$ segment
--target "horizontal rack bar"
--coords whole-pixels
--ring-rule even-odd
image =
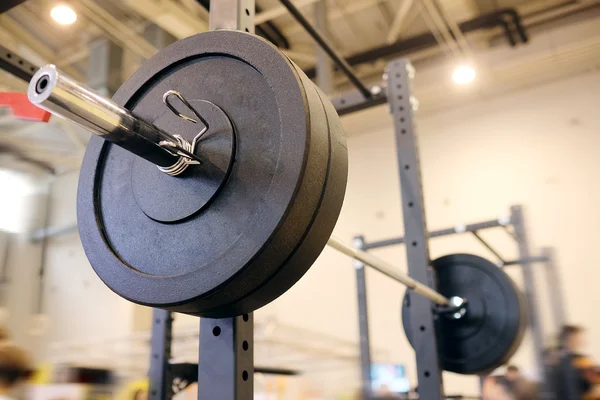
[[[502,217],[497,219],[483,222],[466,225],[456,225],[455,227],[429,232],[428,237],[431,238],[476,231],[486,229],[502,226],[506,226],[510,224],[510,217]],[[401,244],[405,242],[403,237],[398,237],[369,243],[365,243],[364,248],[365,250]]]

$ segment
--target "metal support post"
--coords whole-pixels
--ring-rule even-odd
[[[529,323],[533,336],[535,362],[537,366],[540,378],[542,380],[541,389],[541,393],[544,394],[546,384],[544,362],[544,338],[539,314],[538,297],[536,290],[535,278],[532,264],[530,260],[530,254],[529,245],[522,207],[520,206],[511,206],[511,222],[513,226],[516,240],[518,245],[519,257],[521,261],[521,268],[523,276],[524,289],[528,307]]]
[[[149,400],[170,400],[173,395],[172,384],[169,371],[169,361],[171,357],[172,323],[172,316],[169,311],[158,309],[153,309],[153,317],[151,343],[151,354],[149,374],[148,376],[150,385]]]
[[[555,262],[555,258],[554,249],[550,248],[543,248],[542,253],[545,260],[545,274],[547,281],[548,290],[550,294],[550,299],[556,333],[559,334],[566,323],[565,300],[563,294],[561,281],[558,275],[558,271]]]
[[[499,252],[492,247],[488,242],[479,235],[477,231],[471,231],[472,235],[486,248],[498,259],[498,263],[501,267],[502,266],[506,263],[506,260],[501,256]]]
[[[164,48],[177,41],[176,37],[167,32],[157,25],[151,24],[144,28],[143,35],[144,39],[145,39],[159,50]]]
[[[254,19],[255,9],[255,0],[211,0],[210,5],[209,28],[211,30],[229,29],[234,30],[239,30],[251,33],[255,31]]]
[[[200,318],[200,338],[198,372],[198,400],[252,400],[254,392],[253,327],[253,314],[246,314],[240,317],[217,319]],[[236,29],[254,34],[254,22],[255,0],[212,0],[210,10],[210,29]]]
[[[411,103],[411,80],[414,70],[406,59],[392,61],[388,66],[388,98],[394,122],[399,168],[406,247],[409,276],[435,289],[435,272],[429,267],[428,237],[427,233],[417,143]],[[420,398],[431,400],[439,400],[444,398],[442,371],[439,360],[432,301],[420,296],[411,296],[411,314],[412,340],[416,355],[419,393]]]
[[[251,313],[240,317],[219,319],[200,318],[200,349],[198,369],[198,400],[252,400],[253,394],[254,367],[253,362],[253,318]]]
[[[479,376],[479,380],[480,394],[483,399],[483,394],[486,381],[488,379],[489,375],[481,375]]]
[[[326,94],[330,95],[333,88],[333,65],[331,60],[323,48],[315,43],[317,61],[316,66],[316,78],[317,86]],[[325,38],[328,38],[328,11],[327,0],[319,0],[314,4],[315,20],[316,29],[322,33]]]
[[[87,75],[87,86],[104,95],[110,98],[118,89],[123,81],[121,74],[122,72],[123,49],[108,39],[103,37],[94,40],[89,43],[89,57]]]
[[[358,313],[360,353],[361,381],[362,381],[362,400],[372,400],[372,385],[371,366],[372,362],[371,358],[369,329],[368,308],[365,264],[355,259],[353,262],[356,272],[357,297],[358,309]],[[354,248],[362,249],[364,245],[364,237],[358,236],[353,239]]]

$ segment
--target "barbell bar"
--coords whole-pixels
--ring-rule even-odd
[[[326,243],[331,247],[350,257],[351,257],[368,265],[379,272],[404,285],[416,293],[425,297],[439,305],[445,306],[450,305],[450,299],[444,296],[427,286],[417,281],[406,274],[397,271],[397,267],[366,252],[352,247],[332,235]]]
[[[160,144],[163,140],[177,141],[174,136],[135,116],[128,110],[89,88],[65,76],[53,65],[48,65],[41,68],[34,76],[30,82],[28,90],[28,97],[33,104],[82,127],[104,139],[114,143],[160,167],[168,166],[175,163],[173,154]],[[346,255],[362,262],[439,305],[445,306],[450,305],[450,300],[429,287],[398,271],[395,266],[368,253],[350,246],[332,235],[327,241],[328,245]],[[186,106],[187,102],[183,97],[179,97]],[[197,156],[190,154],[189,158]]]
[[[201,160],[182,143],[181,139],[133,115],[130,111],[98,93],[68,77],[53,65],[46,65],[38,70],[30,82],[28,89],[28,98],[35,105],[51,113],[74,123],[82,127],[106,140],[114,143],[162,168],[169,168],[176,164],[182,157],[197,163]]]

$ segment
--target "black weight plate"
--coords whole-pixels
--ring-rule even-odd
[[[78,195],[78,214],[80,234],[86,253],[97,274],[116,293],[136,303],[207,317],[227,317],[250,312],[273,300],[290,287],[307,271],[324,247],[338,217],[344,195],[347,173],[347,154],[338,116],[326,100],[322,101],[312,82],[273,46],[256,36],[234,31],[213,31],[184,39],[163,50],[146,63],[119,89],[114,99],[145,120],[154,121],[166,111],[161,99],[166,90],[177,90],[189,101],[208,101],[222,109],[235,130],[234,158],[225,182],[215,196],[203,193],[210,201],[185,219],[165,223],[149,217],[139,205],[131,183],[132,168],[136,157],[124,150],[95,138],[90,142],[83,162]],[[175,192],[170,207],[180,207]],[[222,146],[220,151],[226,156],[227,146]]]
[[[462,374],[484,374],[491,371],[507,362],[517,350],[522,340],[527,324],[527,315],[523,296],[507,274],[491,262],[478,256],[466,254],[452,254],[433,260],[432,267],[436,270],[438,283],[437,290],[446,297],[458,296],[467,299],[468,304],[466,315],[456,321],[446,314],[436,314],[436,333],[441,365],[444,370]],[[412,331],[410,325],[410,297],[418,295],[407,292],[403,302],[402,317],[405,332],[411,344]]]

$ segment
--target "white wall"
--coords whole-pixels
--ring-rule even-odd
[[[44,338],[46,344],[56,341],[81,341],[103,339],[122,336],[132,329],[134,306],[110,291],[96,275],[86,258],[77,233],[74,231],[63,236],[58,236],[49,240],[45,266],[44,299],[43,311],[47,314],[49,322]],[[73,226],[76,221],[76,194],[78,174],[72,173],[57,178],[52,186],[50,227],[57,228]]]
[[[5,240],[4,257],[5,265],[6,283],[2,285],[3,303],[3,323],[11,333],[12,339],[20,345],[35,352],[40,341],[35,331],[39,321],[38,317],[40,296],[40,272],[43,254],[41,243],[32,243],[29,239],[29,231],[17,233],[1,233]],[[27,220],[25,224],[28,229],[38,229],[43,226],[46,210],[46,193],[41,192],[28,195],[19,199],[26,204],[27,213],[23,215]]]
[[[596,242],[595,228],[600,221],[600,180],[597,173],[600,169],[600,115],[596,112],[600,99],[600,73],[596,72],[488,100],[463,108],[425,117],[417,117],[428,224],[433,229],[490,219],[507,213],[511,204],[525,205],[532,247],[556,246],[562,282],[568,295],[569,320],[589,326],[592,338],[600,336],[600,319],[592,301],[596,282],[595,276],[600,256],[594,253]],[[399,185],[391,121],[384,106],[343,119],[349,135],[350,172],[347,195],[335,234],[348,241],[356,234],[364,234],[369,241],[402,234]],[[131,330],[136,309],[109,291],[96,276],[86,260],[76,234],[50,240],[46,270],[45,309],[51,320],[47,338],[53,340],[119,335]],[[346,339],[357,340],[357,328],[354,271],[348,258],[327,248],[318,261],[302,280],[286,294],[257,313],[257,318],[274,317],[289,324],[304,326]],[[405,338],[400,321],[400,305],[404,289],[389,279],[368,271],[369,306],[373,346],[382,350],[375,361],[391,361],[405,363],[414,378],[414,356]],[[63,226],[74,222],[76,174],[58,179],[53,189],[52,226]],[[459,251],[491,256],[468,236],[431,240],[432,257]],[[448,393],[477,393],[477,379],[447,374],[446,384]],[[486,236],[509,258],[517,256],[513,245],[501,232],[485,232]],[[378,255],[406,269],[403,250],[399,247],[377,251]],[[532,368],[531,345],[526,341],[515,360],[524,368]],[[340,387],[358,386],[358,374],[355,370],[335,384]],[[592,340],[590,352],[600,358],[600,342]],[[326,374],[315,376],[316,386],[326,385]],[[184,317],[182,323],[197,323]],[[549,325],[548,315],[544,313],[544,322]]]
[[[600,169],[600,115],[595,111],[600,99],[600,73],[596,72],[494,99],[444,113],[417,119],[428,226],[433,229],[490,219],[507,213],[511,204],[525,205],[532,247],[556,246],[561,280],[568,295],[567,305],[570,320],[588,326],[592,339],[600,335],[600,318],[590,297],[597,285],[596,271],[600,256],[594,252],[597,242],[596,229],[600,220],[597,204],[600,196],[600,180],[596,172]],[[382,107],[346,119],[350,157],[350,176],[345,203],[335,234],[349,241],[353,235],[364,234],[368,241],[402,235],[402,220],[394,138],[387,110]],[[327,248],[304,279],[276,302],[272,309],[282,319],[312,326],[345,337],[356,337],[357,329],[353,271],[350,260]],[[413,356],[402,331],[399,310],[404,289],[375,272],[368,275],[372,341],[374,346],[390,348],[393,361],[405,363],[414,377]],[[430,245],[432,257],[454,252],[470,252],[492,257],[469,236],[457,237],[432,240]],[[445,380],[448,392],[477,393],[477,379],[452,376]],[[501,232],[485,232],[485,237],[490,238],[508,258],[516,256],[515,247]],[[406,269],[402,247],[377,251],[378,255]],[[531,347],[528,338],[514,360],[524,368],[533,368]],[[592,340],[590,352],[600,358],[600,342]],[[550,322],[546,311],[544,318],[548,331]],[[515,271],[511,274],[519,281],[520,277]]]

